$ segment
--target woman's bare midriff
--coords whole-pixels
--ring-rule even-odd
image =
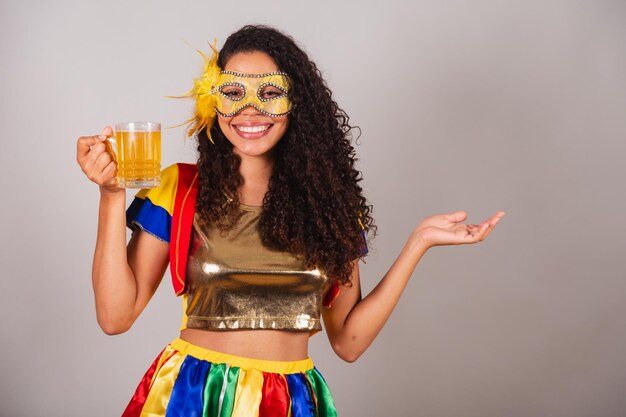
[[[304,331],[257,330],[239,330],[217,331],[190,329],[181,330],[180,338],[186,341],[204,348],[233,355],[257,359],[281,361],[294,361],[308,358],[308,341],[311,333]]]

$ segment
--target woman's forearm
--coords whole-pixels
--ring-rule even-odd
[[[398,257],[385,275],[375,288],[364,298],[356,304],[347,317],[341,332],[341,339],[336,342],[342,352],[342,357],[350,362],[355,360],[366,350],[376,337],[394,310],[408,282],[418,263],[430,246],[424,243],[418,234],[414,232],[408,240]]]
[[[433,246],[471,244],[483,241],[491,232],[495,226],[505,215],[505,211],[499,211],[479,224],[467,224],[461,223],[467,218],[467,214],[464,210],[455,212],[435,215],[424,218],[414,231],[400,254],[392,266],[374,290],[361,301],[355,299],[352,307],[338,325],[334,320],[332,332],[333,347],[338,354],[347,361],[356,360],[367,348],[378,334],[396,306],[403,291],[417,264],[428,249]]]
[[[98,323],[107,334],[116,334],[126,331],[132,323],[137,290],[136,282],[128,263],[126,247],[125,205],[126,201],[125,191],[113,193],[103,191],[101,195],[99,211],[97,238],[93,263],[92,278]]]

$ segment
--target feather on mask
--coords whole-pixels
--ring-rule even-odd
[[[211,58],[208,58],[203,52],[198,49],[194,48],[201,56],[204,62],[204,69],[201,76],[195,79],[193,88],[184,96],[169,96],[173,98],[189,98],[194,99],[196,103],[194,116],[178,126],[190,124],[187,131],[187,137],[193,136],[198,132],[205,128],[210,141],[214,144],[211,134],[211,129],[216,118],[216,111],[217,99],[214,93],[217,85],[220,79],[220,69],[217,63],[219,54],[216,47],[217,41],[215,39],[213,44],[209,44],[212,50]]]

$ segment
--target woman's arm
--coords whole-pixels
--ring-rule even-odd
[[[378,284],[365,298],[361,299],[360,281],[358,264],[355,260],[351,279],[352,285],[342,287],[341,294],[335,301],[332,307],[323,311],[323,318],[330,343],[337,355],[349,362],[355,361],[371,344],[389,318],[419,261],[430,247],[440,245],[475,243],[485,239],[505,213],[499,212],[479,225],[468,225],[460,224],[466,217],[465,211],[449,214],[433,216],[424,219],[411,235],[401,252],[391,267]]]
[[[159,286],[168,264],[169,245],[151,235],[140,230],[135,231],[126,248],[125,200],[113,198],[103,195],[101,198],[97,238],[92,271],[92,282],[94,291],[97,320],[103,331],[110,335],[122,333],[128,330],[143,310]]]
[[[115,162],[106,149],[104,138],[112,134],[111,128],[106,127],[100,136],[80,137],[77,144],[77,161],[88,178],[99,185],[101,194],[99,212],[97,237],[92,270],[92,280],[95,298],[97,321],[106,334],[117,334],[127,331],[146,305],[158,287],[167,266],[169,245],[146,233],[136,231],[126,247],[126,237],[125,190],[117,188],[115,180],[117,168]]]

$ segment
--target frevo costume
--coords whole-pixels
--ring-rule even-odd
[[[221,232],[195,214],[198,189],[197,165],[178,163],[163,170],[160,187],[139,191],[127,211],[127,224],[134,231],[140,229],[169,244],[169,261],[174,292],[183,298],[183,317],[181,329],[187,328],[218,331],[271,329],[315,333],[321,330],[320,313],[322,307],[330,308],[340,289],[322,270],[308,268],[301,257],[262,246],[257,226],[262,208],[240,204],[240,220],[232,230]],[[222,417],[279,416],[336,416],[336,411],[329,388],[310,358],[289,362],[252,359],[209,350],[177,338],[162,350],[141,381],[123,416],[218,416]],[[214,47],[211,59],[205,57],[205,70],[187,96],[196,99],[196,113],[191,121],[190,136],[206,127],[208,135],[217,114],[232,116],[251,105],[266,115],[280,116],[288,113],[292,107],[288,97],[290,85],[288,75],[281,72],[265,74],[245,74],[220,70],[217,66],[217,52]],[[363,256],[368,252],[364,242]]]

